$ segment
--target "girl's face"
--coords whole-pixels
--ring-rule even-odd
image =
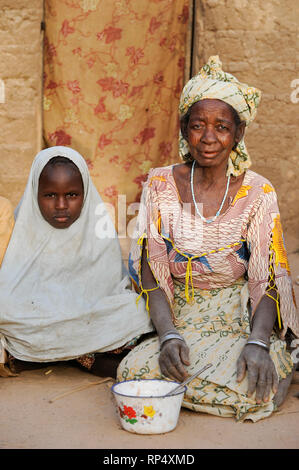
[[[83,204],[84,192],[82,177],[78,169],[71,165],[58,163],[54,165],[46,165],[43,170],[39,178],[38,199],[38,204],[42,215],[47,222],[55,228],[62,229],[69,227],[79,218]]]

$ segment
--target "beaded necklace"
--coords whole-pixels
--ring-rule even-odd
[[[190,182],[192,197],[195,208],[197,213],[204,222],[208,223],[212,223],[219,216],[227,196],[230,182],[230,175],[228,176],[227,181],[226,190],[221,204],[216,214],[213,218],[209,219],[206,219],[200,212],[197,205],[195,198],[193,185],[194,173],[194,169],[196,161],[194,159],[191,170]]]

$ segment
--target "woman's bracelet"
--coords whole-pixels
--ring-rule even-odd
[[[260,346],[267,350],[269,353],[269,344],[262,340],[248,340],[246,344],[246,345],[251,344],[259,345]]]
[[[177,339],[181,341],[184,341],[184,338],[178,333],[173,331],[169,331],[160,336],[159,340],[160,342],[160,351],[162,348],[163,344],[167,341],[171,339]]]

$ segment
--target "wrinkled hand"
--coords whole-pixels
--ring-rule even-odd
[[[189,358],[189,349],[185,341],[174,339],[170,339],[163,344],[161,352],[159,358],[159,363],[161,371],[164,375],[172,379],[176,380],[180,382],[187,378],[188,374],[184,366],[185,365],[190,365]]]
[[[269,401],[271,390],[275,393],[277,392],[279,382],[275,367],[268,351],[257,345],[251,344],[245,346],[237,362],[237,381],[240,382],[244,379],[247,367],[248,379],[248,394],[249,398],[256,390],[256,403],[260,404],[262,400],[265,402]]]

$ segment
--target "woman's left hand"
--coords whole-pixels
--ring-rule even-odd
[[[240,382],[244,379],[247,368],[248,378],[248,394],[249,398],[256,390],[256,403],[260,404],[262,400],[265,402],[269,401],[271,390],[276,394],[278,387],[278,378],[274,364],[268,351],[257,345],[251,344],[247,344],[244,348],[237,362],[237,381]]]

